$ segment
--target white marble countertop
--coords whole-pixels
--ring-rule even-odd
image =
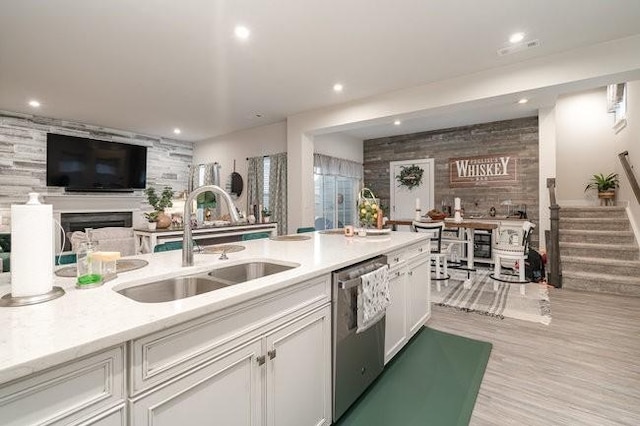
[[[75,278],[55,278],[54,285],[62,287],[67,294],[55,300],[36,305],[0,309],[0,384],[76,358],[165,328],[268,293],[396,249],[427,238],[425,234],[393,232],[389,235],[360,237],[316,233],[303,234],[313,238],[303,241],[274,241],[266,239],[242,242],[246,250],[228,254],[229,260],[219,260],[219,254],[195,254],[193,267],[181,267],[181,250],[133,256],[148,261],[149,265],[140,269],[119,274],[117,278],[93,289],[75,289]],[[301,265],[283,272],[192,297],[164,303],[139,303],[117,293],[113,290],[174,276],[191,274],[248,261],[269,260]],[[6,274],[0,274],[6,283],[0,282],[0,296],[11,291]]]

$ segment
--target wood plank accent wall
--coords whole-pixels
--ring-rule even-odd
[[[68,121],[23,114],[0,111],[0,207],[8,207],[13,203],[25,203],[27,193],[33,191],[44,193],[62,193],[63,189],[46,187],[46,133],[51,132],[110,141],[144,145],[148,146],[147,165],[147,185],[159,187],[170,185],[177,192],[187,189],[189,168],[193,159],[193,143],[139,134]]]
[[[510,198],[513,204],[526,204],[528,219],[538,225],[539,191],[538,117],[533,117],[522,118],[419,133],[373,139],[364,141],[364,172],[365,186],[370,187],[381,200],[383,206],[389,206],[390,199],[389,176],[389,162],[428,158],[435,158],[435,178],[434,189],[435,207],[440,210],[442,199],[452,201],[454,197],[460,197],[467,217],[471,215],[488,215],[489,209],[494,205],[498,215],[506,214],[506,207],[499,204]],[[518,184],[511,186],[480,186],[468,188],[449,188],[449,158],[500,154],[514,154],[518,156]]]

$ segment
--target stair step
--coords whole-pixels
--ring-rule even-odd
[[[627,260],[638,260],[639,258],[640,251],[637,246],[633,245],[607,244],[571,243],[560,242],[559,245],[560,249],[561,259],[566,256],[603,258]]]
[[[596,292],[640,297],[640,278],[636,277],[623,277],[607,274],[597,274],[591,273],[563,271],[562,282],[562,287],[566,289]]]
[[[560,218],[559,224],[559,228],[563,230],[589,230],[622,231],[630,231],[630,226],[627,218],[609,218],[605,219],[591,218]]]
[[[561,207],[560,212],[560,218],[601,218],[605,219],[612,218],[626,218],[626,211],[625,207],[607,206],[598,207],[598,206],[591,207]]]
[[[598,243],[609,244],[629,244],[633,245],[635,242],[635,237],[633,231],[613,231],[591,230],[566,230],[562,229],[560,232],[559,242],[566,242]]]
[[[563,272],[579,272],[601,274],[607,274],[621,276],[640,277],[640,260],[630,260],[608,259],[589,257],[564,256],[562,259],[562,268]]]

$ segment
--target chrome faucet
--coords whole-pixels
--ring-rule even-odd
[[[231,224],[237,224],[241,221],[240,216],[229,194],[220,187],[215,185],[206,185],[195,189],[187,196],[184,207],[184,213],[183,220],[184,228],[182,250],[182,266],[193,266],[193,250],[192,227],[191,221],[192,209],[192,205],[197,196],[205,192],[211,192],[216,195],[219,195],[226,203],[229,211]],[[216,201],[221,202],[218,198]]]

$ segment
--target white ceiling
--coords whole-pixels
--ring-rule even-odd
[[[179,127],[184,131],[177,139],[196,140],[279,121],[296,113],[467,74],[640,33],[640,0],[402,0],[379,2],[368,0],[84,0],[1,0],[0,5],[0,110],[29,113],[173,138],[172,128]],[[526,32],[526,40],[539,39],[540,47],[501,57],[495,51],[508,45],[507,37],[516,30]],[[489,119],[489,109],[440,116],[438,127]],[[248,42],[240,42],[232,36],[235,24],[246,24],[253,32]],[[365,138],[380,136],[386,132],[372,128],[353,133]],[[33,97],[43,102],[36,112],[26,104]],[[335,94],[331,88],[336,81],[345,85],[343,94]],[[405,119],[402,133],[421,126]],[[523,110],[502,112],[516,116],[530,115]]]

